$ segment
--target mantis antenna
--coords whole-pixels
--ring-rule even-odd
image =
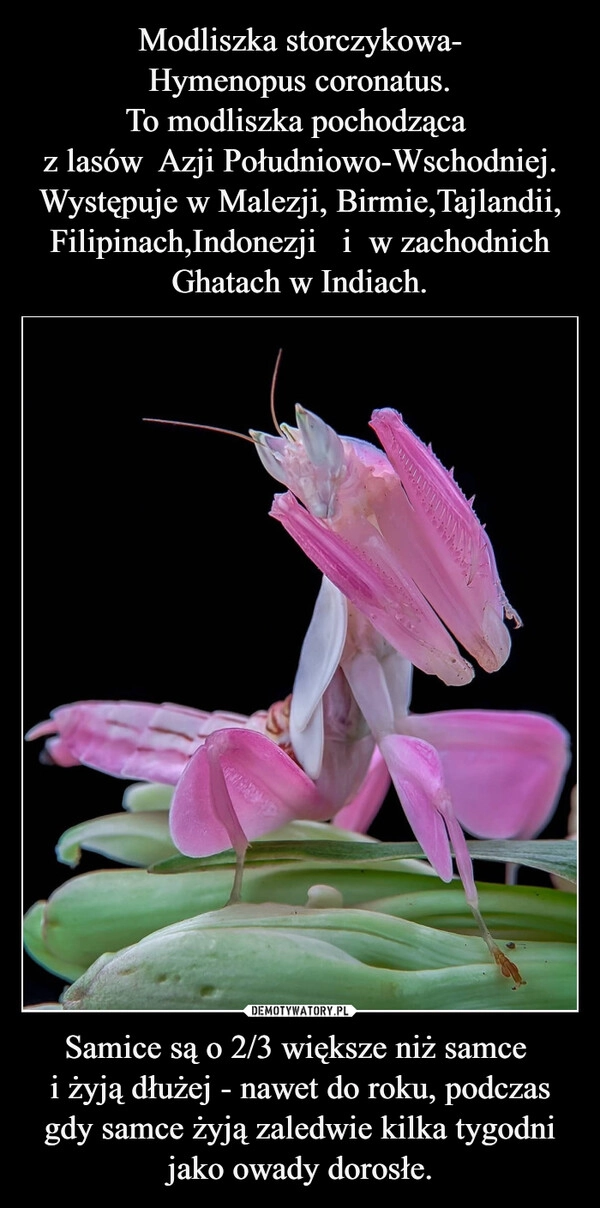
[[[223,434],[231,435],[254,444],[256,443],[250,436],[236,431],[215,426],[190,422],[156,418],[152,417],[143,417],[143,422],[148,422],[176,426],[184,426],[190,428],[205,430]]]
[[[231,435],[253,444],[257,443],[251,436],[233,430],[211,425],[148,417],[143,417],[143,422],[150,422],[175,426],[184,426],[197,429],[206,430],[222,434]],[[273,374],[270,393],[270,411],[274,426],[279,435],[284,436],[276,416],[275,405],[275,394],[278,372],[283,351],[281,348],[278,353]]]
[[[283,350],[279,349],[273,374],[270,396],[270,410],[274,426],[279,435],[284,435],[276,417],[275,406],[275,394],[277,378]]]

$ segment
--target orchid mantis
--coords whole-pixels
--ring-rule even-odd
[[[172,839],[184,854],[202,857],[233,846],[238,860],[232,900],[239,898],[243,861],[248,842],[299,817],[367,831],[392,779],[421,848],[443,881],[452,878],[452,847],[465,892],[484,938],[503,973],[519,983],[520,973],[493,941],[479,911],[473,871],[462,827],[481,837],[530,837],[540,832],[554,809],[568,763],[568,736],[552,719],[537,714],[460,711],[414,716],[409,711],[413,665],[453,686],[468,682],[474,674],[452,634],[487,672],[501,668],[511,647],[503,616],[521,623],[502,591],[490,540],[451,475],[390,408],[374,413],[372,424],[387,451],[338,435],[318,417],[297,406],[297,429],[278,424],[279,436],[250,431],[266,469],[290,490],[275,499],[271,510],[325,575],[302,651],[291,699],[250,716],[126,702],[82,702],[54,710],[51,720],[34,727],[27,738],[47,737],[50,758],[65,766],[80,762],[117,776],[175,784],[170,817]]]

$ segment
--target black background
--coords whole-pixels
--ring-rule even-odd
[[[505,591],[524,621],[508,664],[492,678],[481,673],[459,694],[463,706],[536,709],[575,729],[575,512],[577,325],[584,289],[579,140],[572,134],[578,93],[574,29],[556,25],[530,33],[480,27],[449,31],[465,45],[454,59],[385,61],[378,71],[444,71],[453,86],[447,112],[465,112],[470,134],[446,142],[468,152],[546,148],[557,170],[551,184],[563,216],[544,228],[553,241],[551,256],[426,257],[416,266],[428,293],[390,298],[180,297],[169,286],[174,258],[122,256],[106,260],[48,255],[48,222],[37,190],[66,185],[75,192],[124,191],[123,179],[43,177],[41,159],[70,145],[85,153],[126,152],[158,157],[159,136],[141,141],[127,134],[124,107],[142,104],[157,115],[177,109],[167,96],[145,98],[148,56],[137,55],[136,19],[117,19],[103,12],[102,22],[88,17],[70,30],[50,22],[22,33],[36,118],[23,123],[16,314],[27,314],[24,324],[24,723],[28,728],[60,703],[83,698],[165,699],[196,706],[251,711],[287,694],[320,578],[268,512],[274,488],[248,444],[208,433],[143,425],[144,415],[220,424],[242,431],[269,427],[268,393],[277,350],[284,349],[277,391],[278,418],[291,420],[298,400],[345,434],[366,438],[372,408],[393,405],[455,474],[492,538]],[[46,1093],[51,1074],[64,1071],[64,1036],[75,1031],[85,1039],[213,1039],[258,1030],[286,1038],[329,1035],[330,1025],[273,1023],[258,1029],[243,1016],[75,1016],[29,1013],[17,1021],[28,1056],[30,1113],[41,1178],[88,1177],[101,1150],[43,1147],[39,1124],[52,1117]],[[529,1044],[528,1080],[551,1079],[558,1144],[519,1148],[540,1186],[549,1186],[570,1145],[570,1084],[576,1029],[571,1016],[524,1015],[360,1016],[344,1026],[353,1037],[403,1039],[428,1032],[439,1038],[525,1039]],[[36,749],[25,752],[24,861],[25,905],[48,895],[67,873],[54,862],[53,846],[62,829],[80,819],[119,808],[123,785],[82,769],[67,771],[39,766]],[[274,71],[271,56],[222,57],[162,55],[159,63],[180,71]],[[449,1177],[496,1170],[500,1148],[452,1150],[436,1145],[434,1159]],[[422,113],[444,109],[439,99],[337,97],[331,112],[392,112],[402,103]],[[118,1154],[136,1185],[157,1188],[165,1169],[167,1146]],[[415,677],[414,709],[457,708],[456,694],[430,677]],[[515,193],[547,181],[496,177],[447,182]],[[373,831],[382,838],[410,837],[397,804],[387,804]],[[208,192],[148,174],[128,182],[128,191]],[[30,998],[55,997],[60,985],[26,965]],[[305,181],[248,177],[240,185],[292,192]],[[325,254],[316,265],[274,263],[272,271],[304,273],[340,263]],[[250,272],[248,265],[216,257],[202,266],[204,272]],[[211,111],[229,100],[190,95],[184,111]],[[186,33],[201,18],[169,11],[168,28]],[[563,835],[569,805],[566,791],[548,834]],[[266,220],[252,231],[297,231],[298,222]],[[360,153],[356,140],[335,139],[330,151]],[[389,9],[363,23],[370,30],[397,19]],[[259,113],[282,101],[252,102],[242,95],[234,100]],[[123,1070],[102,1065],[86,1078],[123,1077]],[[284,70],[313,72],[319,64],[305,56]],[[347,62],[339,70],[373,72],[374,63]],[[510,230],[513,221],[485,219],[478,226]],[[260,140],[230,135],[231,143],[254,149]],[[244,1078],[277,1076],[269,1070],[244,1068]],[[469,1119],[499,1118],[478,1104]],[[297,113],[310,103],[297,95],[286,107]],[[232,29],[234,24],[202,14],[202,22]],[[330,247],[345,223],[329,221]],[[523,1063],[511,1063],[511,1078],[524,1078]],[[289,21],[289,28],[318,28],[317,23]],[[372,219],[360,232],[385,233]],[[195,137],[182,151],[191,154],[203,141]],[[254,28],[274,29],[256,13]],[[418,1146],[411,1160],[429,1160]],[[324,1160],[318,1146],[308,1160]]]

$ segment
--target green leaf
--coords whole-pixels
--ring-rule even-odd
[[[393,861],[425,857],[421,847],[416,842],[396,843],[375,843],[367,845],[359,842],[322,840],[318,841],[275,841],[255,843],[248,848],[245,859],[246,864],[286,860],[313,860],[346,863],[372,861]],[[559,875],[576,883],[576,842],[569,840],[490,840],[468,842],[468,849],[473,859],[519,864]],[[153,873],[166,874],[196,871],[203,868],[235,864],[235,853],[230,850],[209,857],[193,858],[179,855],[153,865],[149,870]]]
[[[169,835],[168,813],[161,811],[150,811],[146,813],[139,812],[110,815],[88,820],[73,827],[63,833],[56,847],[56,854],[59,861],[73,867],[79,863],[82,849],[93,851],[123,864],[145,867],[150,864],[167,859],[177,851]]]
[[[573,883],[577,884],[577,845],[575,840],[502,840],[469,842],[468,846],[471,856],[475,859],[479,859],[519,864],[563,877]]]
[[[478,882],[479,905],[486,922],[495,939],[555,941],[575,943],[577,936],[577,904],[575,895],[540,886],[489,885]],[[478,926],[466,900],[462,885],[456,879],[447,885],[436,879],[426,881],[421,890],[406,888],[394,895],[360,903],[363,910],[374,910],[448,931],[456,931],[466,934],[478,934]]]

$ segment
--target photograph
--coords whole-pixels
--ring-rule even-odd
[[[344,1012],[577,1011],[576,794],[576,493],[577,321],[571,316],[379,316],[368,315],[41,315],[23,319],[25,792],[23,805],[24,1007],[43,1011],[222,1012],[263,1004],[320,1004]]]

